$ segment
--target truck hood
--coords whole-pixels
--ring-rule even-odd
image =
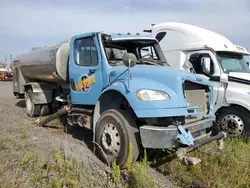
[[[184,96],[183,87],[183,81],[187,80],[193,82],[204,85],[207,85],[212,92],[213,88],[211,82],[206,79],[200,78],[194,74],[183,71],[176,70],[176,69],[164,66],[137,65],[130,69],[131,77],[128,83],[128,74],[127,67],[122,66],[118,67],[113,67],[108,71],[110,71],[109,76],[110,83],[106,90],[117,90],[122,93],[127,97],[128,101],[133,101],[134,109],[153,109],[157,108],[162,109],[172,109],[187,108],[188,104]],[[157,90],[166,92],[170,96],[171,100],[163,101],[153,101],[147,102],[139,100],[134,97],[137,91],[142,89]],[[211,103],[213,100],[211,96]],[[129,87],[129,92],[127,91]]]
[[[138,78],[144,78],[169,85],[172,85],[171,81],[176,82],[173,80],[187,80],[201,84],[211,86],[211,82],[207,79],[206,78],[202,78],[194,74],[185,71],[181,71],[171,67],[161,66],[138,65],[137,65],[131,68],[130,67],[131,77],[133,78],[137,77]],[[115,77],[116,77],[127,69],[127,67],[115,67],[111,69],[111,72],[116,72],[116,76],[112,77],[115,79]],[[122,76],[124,78],[125,75],[128,75],[127,72]]]
[[[249,81],[250,83],[250,73],[238,72],[231,72],[227,75],[229,76],[229,80],[232,79],[236,78],[236,79]]]

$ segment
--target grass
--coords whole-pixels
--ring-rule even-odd
[[[48,161],[40,158],[36,152],[32,152],[28,151],[25,154],[19,164],[15,170],[15,178],[20,179],[20,176],[23,182],[18,181],[11,185],[14,187],[18,187],[23,184],[30,187],[45,188],[43,187],[50,188],[59,188],[63,187],[72,188],[81,187],[87,183],[88,179],[84,174],[83,167],[83,163],[70,159],[66,158],[62,155],[60,151],[54,151],[54,157],[52,161]],[[90,187],[102,187],[109,183],[104,181],[102,185],[95,185],[91,184]],[[2,173],[0,169],[0,175]],[[5,184],[0,184],[4,186]]]
[[[84,164],[88,163],[70,158],[66,158],[64,153],[65,152],[57,149],[48,151],[48,155],[43,152],[40,152],[38,148],[32,143],[31,143],[23,136],[24,132],[21,132],[20,135],[12,136],[0,136],[0,158],[2,159],[0,165],[0,188],[11,187],[19,188],[23,187],[50,188],[59,188],[63,187],[67,188],[82,187],[104,187],[107,185],[113,185],[108,179],[107,174],[101,174],[93,180],[92,178],[92,174],[87,171],[91,170],[89,166]]]
[[[226,139],[224,150],[220,153],[215,153],[210,155],[203,152],[210,147],[216,147],[216,143],[212,143],[206,146],[199,151],[192,152],[192,153],[188,155],[199,158],[203,161],[201,163],[194,166],[183,166],[176,160],[175,160],[161,167],[180,185],[182,185],[185,187],[250,187],[250,143],[248,143],[236,138],[232,139]]]
[[[137,162],[133,167],[132,164],[132,144],[130,144],[130,154],[127,163],[126,182],[122,184],[121,181],[121,172],[119,166],[118,166],[114,163],[112,163],[112,178],[114,182],[117,187],[137,188],[146,188],[150,187],[151,188],[155,188],[159,187],[152,173],[152,171],[149,171],[149,168],[147,164],[147,155],[145,151],[144,153],[144,157],[141,162]]]
[[[25,171],[26,174],[27,172],[28,177],[30,177],[28,182],[31,186],[38,187],[72,187],[76,187],[78,186],[77,182],[79,182],[79,178],[81,175],[79,166],[77,162],[70,159],[64,159],[62,156],[60,151],[56,151],[54,155],[54,161],[50,162],[43,160],[38,158],[37,154],[34,152],[27,152],[22,160],[20,164],[20,168]]]
[[[190,153],[189,156],[197,157],[201,159],[201,163],[194,166],[182,166],[176,158],[161,167],[172,179],[176,183],[184,187],[250,187],[250,144],[238,139],[227,139],[225,143],[225,147],[223,151],[218,153],[209,154],[205,151],[209,148],[213,148],[217,147],[216,143],[212,143],[197,151]],[[17,187],[20,185],[26,185],[32,187],[46,187],[50,188],[71,187],[80,187],[88,182],[88,177],[85,176],[84,167],[83,163],[66,157],[59,151],[54,151],[52,159],[41,158],[35,151],[30,150],[28,146],[26,151],[15,166],[7,163],[0,165],[0,183],[2,187]],[[91,184],[87,187],[102,187],[108,185],[112,188],[119,187],[139,188],[148,187],[159,187],[154,174],[148,165],[148,159],[145,151],[144,157],[141,161],[132,166],[131,154],[128,161],[128,168],[124,179],[124,174],[121,174],[120,168],[114,162],[111,167],[112,169],[111,174],[107,175],[106,182],[102,182],[102,184]],[[2,151],[6,151],[14,146],[15,148],[24,149],[24,147],[20,147],[18,142],[16,142],[12,137],[2,137],[0,140],[0,148]],[[11,184],[6,184],[6,172],[10,173],[12,181]],[[130,151],[132,151],[132,145],[130,145]],[[126,181],[121,181],[122,179]]]
[[[158,187],[158,185],[155,178],[153,176],[152,172],[150,172],[148,168],[149,168],[147,163],[147,154],[145,149],[144,152],[144,156],[142,160],[138,164],[137,162],[133,168],[131,166],[131,175],[128,186],[134,188],[148,187],[155,188],[153,187]],[[132,149],[131,150],[132,152]]]
[[[131,154],[128,160],[128,168],[125,176],[114,162],[111,167],[113,171],[102,179],[94,177],[94,180],[90,180],[90,176],[86,174],[85,163],[70,158],[66,158],[64,154],[59,150],[54,151],[52,156],[47,157],[44,155],[40,156],[38,149],[34,150],[34,144],[28,141],[28,129],[24,127],[20,127],[20,129],[7,129],[8,133],[14,133],[19,132],[19,134],[9,136],[5,135],[0,137],[0,156],[2,160],[0,164],[0,187],[46,187],[50,188],[71,187],[103,187],[107,186],[112,188],[117,187],[141,188],[146,187],[159,187],[155,175],[148,165],[148,160],[149,156],[144,151],[144,158],[139,162],[132,166],[132,159]],[[197,151],[190,153],[189,156],[201,158],[202,162],[195,166],[183,166],[175,159],[162,166],[166,174],[170,176],[175,183],[184,187],[250,187],[250,144],[238,139],[227,139],[225,143],[225,147],[223,151],[219,153],[208,154],[206,149],[218,147],[215,142],[208,145]],[[57,119],[52,123],[56,124],[59,123]],[[130,155],[133,146],[130,144]],[[159,158],[156,153],[153,158]]]
[[[23,131],[22,134],[17,137],[8,136],[0,138],[0,148],[1,152],[0,155],[4,160],[0,164],[0,187],[25,187],[48,188],[59,188],[66,187],[64,188],[87,187],[108,187],[112,188],[121,187],[137,188],[138,187],[157,187],[152,173],[148,171],[146,157],[140,162],[133,167],[131,158],[129,161],[130,170],[127,175],[127,180],[124,184],[121,181],[122,174],[120,168],[114,162],[112,165],[112,170],[105,175],[103,173],[104,178],[100,181],[100,177],[90,177],[86,172],[87,169],[84,162],[65,157],[64,151],[56,150],[52,151],[52,155],[42,155],[35,150],[33,144],[27,142],[23,143],[24,138],[22,137]]]
[[[53,120],[50,122],[53,124],[61,124],[60,120],[58,118]]]
[[[28,151],[25,154],[19,164],[16,171],[16,175],[19,177],[27,177],[26,184],[32,187],[39,187],[56,188],[67,187],[72,188],[81,187],[82,185],[86,185],[87,178],[84,177],[83,167],[83,163],[70,159],[64,157],[60,151],[54,151],[54,157],[52,161],[47,161],[40,158],[36,152],[32,152]],[[135,164],[135,166],[131,167],[131,171],[127,173],[128,177],[127,182],[123,184],[121,182],[121,172],[119,167],[114,162],[112,165],[112,173],[110,174],[111,178],[107,177],[107,182],[103,182],[103,184],[99,186],[114,188],[119,187],[138,188],[149,187],[154,188],[158,187],[155,180],[152,176],[151,172],[148,171],[148,168],[145,156],[141,162]],[[93,184],[89,187],[99,187]],[[18,182],[12,187],[18,186]],[[2,173],[0,168],[0,174]]]
[[[131,176],[129,181],[128,182],[127,187],[134,188],[145,188],[149,187],[151,188],[155,188],[159,187],[158,184],[151,171],[149,171],[148,166],[144,166],[142,161],[141,163],[136,163],[132,171],[132,176]]]

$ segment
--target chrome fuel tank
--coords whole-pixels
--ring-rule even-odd
[[[66,41],[61,43],[54,46],[36,48],[29,52],[18,55],[16,57],[13,64],[13,68],[19,68],[24,77],[28,78],[30,82],[31,81],[41,81],[55,83],[65,83],[68,79],[68,67],[69,51],[69,47],[70,41]]]

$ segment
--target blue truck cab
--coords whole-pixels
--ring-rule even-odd
[[[93,128],[95,142],[99,144],[107,156],[109,162],[116,161],[119,165],[124,166],[128,157],[129,143],[132,143],[134,160],[138,157],[139,149],[142,145],[145,148],[174,148],[183,145],[193,146],[195,140],[210,134],[214,123],[213,100],[213,89],[211,83],[205,79],[201,79],[190,73],[178,71],[169,67],[158,43],[156,39],[146,36],[119,34],[97,33],[88,33],[72,37],[70,45],[70,58],[69,69],[71,84],[71,96],[72,104],[90,105],[94,106],[93,121]],[[157,55],[153,58],[144,52],[145,47],[150,48]],[[134,61],[131,66],[126,66],[124,61]],[[105,157],[100,151],[101,159]]]
[[[67,42],[48,48],[37,49],[29,55],[22,55],[16,62],[23,63],[32,57],[32,63],[39,62],[40,68],[33,66],[29,66],[29,70],[34,67],[34,72],[41,71],[32,77],[28,73],[29,82],[22,83],[14,78],[13,85],[22,85],[25,95],[28,116],[34,116],[45,112],[48,106],[54,110],[59,103],[70,106],[72,110],[63,118],[71,126],[78,125],[92,130],[98,156],[104,161],[115,162],[122,167],[126,167],[129,151],[129,144],[133,145],[133,161],[136,161],[142,148],[151,148],[156,149],[171,148],[195,147],[199,139],[209,135],[216,140],[219,133],[215,131],[215,122],[213,98],[213,88],[211,83],[205,79],[199,78],[194,74],[173,69],[168,65],[157,40],[153,37],[127,34],[112,34],[104,32],[92,32],[74,36]],[[64,71],[60,65],[52,75],[45,75],[51,62],[55,62],[56,66],[65,63],[67,77],[64,84],[58,81],[59,77],[63,78]],[[43,60],[39,60],[39,53],[45,53],[44,63],[46,68],[42,67]],[[154,58],[146,52],[147,48],[154,52]],[[15,67],[21,72],[25,75],[25,68]],[[49,62],[45,52],[49,52]],[[57,100],[56,106],[53,100]]]

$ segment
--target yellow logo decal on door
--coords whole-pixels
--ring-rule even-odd
[[[90,91],[91,87],[92,84],[95,83],[95,77],[94,75],[90,76],[89,76],[85,74],[81,76],[81,81],[76,84],[75,86],[77,91],[81,91],[80,90],[87,92]]]

